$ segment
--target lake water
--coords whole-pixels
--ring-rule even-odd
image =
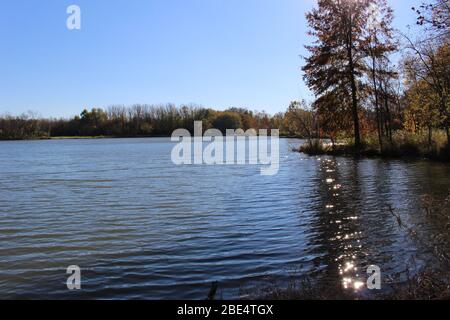
[[[364,280],[366,265],[379,265],[385,277],[404,271],[411,260],[417,266],[436,262],[428,250],[400,228],[388,209],[391,205],[405,222],[427,235],[432,236],[436,226],[421,213],[419,197],[424,194],[446,197],[450,189],[450,169],[448,165],[423,161],[388,161],[376,159],[355,160],[350,158],[312,157],[290,151],[292,146],[299,146],[300,140],[280,139],[280,172],[274,176],[260,176],[260,166],[177,166],[171,163],[170,153],[174,145],[167,139],[106,139],[102,140],[80,140],[0,142],[0,298],[36,298],[165,299],[170,298],[205,299],[212,281],[219,281],[218,298],[239,297],[246,289],[275,281],[281,285],[288,283],[292,276],[318,275],[349,284]],[[66,286],[66,267],[77,264],[82,270],[82,291],[69,291]]]

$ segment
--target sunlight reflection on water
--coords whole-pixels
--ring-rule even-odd
[[[272,177],[261,177],[258,166],[174,166],[170,159],[172,144],[166,139],[104,139],[104,140],[0,142],[0,260],[1,266],[0,293],[3,298],[77,298],[204,299],[212,281],[219,281],[219,296],[225,298],[238,297],[240,288],[251,287],[271,277],[288,283],[291,270],[296,270],[296,276],[317,275],[334,281],[351,290],[364,290],[367,265],[379,264],[387,275],[405,270],[405,262],[413,256],[417,264],[431,259],[429,253],[415,243],[408,234],[398,228],[387,210],[388,205],[394,207],[404,219],[426,233],[433,234],[433,224],[420,214],[419,196],[425,193],[444,194],[450,188],[450,167],[436,163],[371,160],[356,160],[348,158],[312,157],[292,152],[290,146],[301,141],[284,139],[280,141],[280,173]],[[65,286],[67,265],[81,265],[83,272],[83,291],[69,293]]]

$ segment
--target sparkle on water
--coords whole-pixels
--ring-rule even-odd
[[[398,228],[387,209],[391,205],[401,217],[423,233],[433,236],[434,226],[420,212],[419,197],[426,193],[440,195],[450,188],[450,168],[446,165],[422,161],[412,162],[307,156],[293,152],[291,146],[302,141],[282,139],[280,143],[280,172],[276,176],[262,177],[258,166],[176,166],[171,163],[170,156],[173,145],[168,139],[107,139],[89,140],[0,142],[0,261],[1,265],[0,294],[3,298],[76,298],[205,299],[212,281],[219,282],[219,297],[237,298],[241,289],[248,289],[275,278],[279,285],[288,284],[295,269],[295,276],[314,275],[334,281],[349,290],[364,291],[367,265],[379,265],[386,276],[405,270],[405,264],[412,256],[417,266],[427,263],[438,263],[404,231]],[[79,265],[82,270],[82,291],[68,292],[66,285],[68,265]]]

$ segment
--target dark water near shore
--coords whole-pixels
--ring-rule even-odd
[[[168,139],[105,139],[101,140],[85,140],[0,142],[0,298],[90,298],[157,299],[172,298],[205,299],[212,281],[219,281],[219,297],[227,298],[238,297],[241,290],[277,279],[280,284],[287,282],[291,276],[317,274],[354,287],[365,281],[365,265],[374,264],[380,266],[385,277],[405,270],[410,260],[418,267],[436,262],[427,248],[419,244],[405,231],[400,229],[388,209],[391,205],[404,221],[426,235],[432,236],[436,226],[421,212],[419,198],[423,193],[445,198],[450,190],[450,169],[448,165],[423,161],[412,162],[324,157],[311,157],[290,151],[290,145],[298,146],[300,140],[280,140],[280,172],[274,176],[260,176],[260,166],[174,166],[169,156],[173,146]],[[66,267],[77,264],[82,270],[82,291],[69,292],[66,287]]]

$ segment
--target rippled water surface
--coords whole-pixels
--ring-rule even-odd
[[[219,296],[225,298],[238,297],[246,288],[275,279],[282,284],[293,275],[320,274],[350,286],[363,279],[364,273],[359,267],[376,264],[388,275],[403,271],[410,260],[419,265],[434,258],[406,232],[401,230],[388,209],[390,205],[410,225],[432,235],[434,226],[420,211],[419,197],[425,193],[445,198],[450,188],[450,169],[448,165],[421,161],[387,161],[374,159],[356,160],[348,158],[312,157],[289,151],[301,141],[284,139],[280,143],[281,162],[279,174],[274,176],[260,176],[260,166],[174,166],[169,157],[173,146],[168,139],[106,139],[102,140],[85,140],[0,142],[0,298],[122,298],[155,299],[174,298],[205,299],[212,281],[219,281]],[[82,270],[82,291],[68,291],[66,285],[66,267],[77,264]]]

